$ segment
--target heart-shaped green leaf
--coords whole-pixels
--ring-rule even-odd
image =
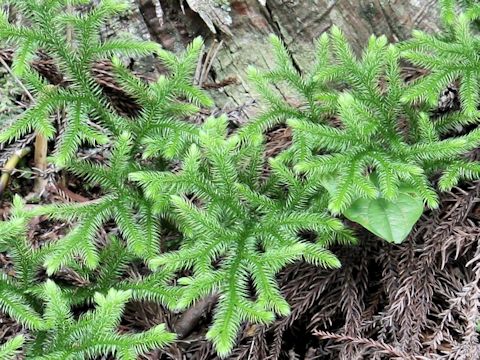
[[[371,232],[389,242],[398,244],[403,242],[423,213],[424,205],[422,200],[413,188],[403,184],[399,188],[399,193],[396,199],[392,201],[387,200],[380,196],[374,199],[358,198],[352,204],[343,214],[348,219],[361,225]],[[324,183],[326,189],[331,193],[335,190],[334,181],[329,180]]]
[[[397,198],[393,201],[389,201],[381,197],[374,199],[357,199],[343,214],[350,220],[358,223],[376,235],[390,242],[398,244],[402,242],[408,235],[417,221],[418,221],[422,214],[424,209],[423,201],[413,193],[401,190]]]

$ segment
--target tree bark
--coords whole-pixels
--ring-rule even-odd
[[[227,86],[213,94],[219,106],[226,105],[240,105],[251,99],[253,94],[246,75],[247,66],[252,65],[259,68],[269,68],[273,63],[273,56],[268,40],[268,34],[273,33],[281,37],[290,51],[297,67],[302,70],[307,70],[314,59],[314,41],[323,33],[335,25],[342,29],[356,52],[360,52],[371,34],[386,35],[392,43],[409,37],[413,29],[420,29],[434,32],[438,30],[438,5],[436,0],[312,0],[308,1],[292,0],[267,0],[265,7],[257,0],[235,0],[230,2],[229,16],[231,17],[230,34],[220,29],[214,34],[202,21],[199,15],[189,8],[185,2],[183,10],[178,0],[141,0],[137,0],[137,4],[151,37],[162,44],[165,48],[177,51],[183,48],[195,36],[200,35],[205,38],[207,47],[214,39],[223,41],[223,46],[218,53],[210,70],[210,81],[217,82],[233,76],[237,78],[237,83]],[[162,19],[158,19],[158,5],[162,8]]]

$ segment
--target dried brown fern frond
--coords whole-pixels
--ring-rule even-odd
[[[376,341],[369,338],[354,337],[352,336],[337,334],[325,331],[315,331],[314,334],[315,335],[322,339],[331,339],[338,342],[347,343],[353,345],[357,345],[363,347],[367,349],[371,349],[370,353],[376,353],[380,354],[385,355],[392,359],[413,360],[426,360],[427,358],[423,356],[412,355],[394,347],[394,346],[387,344],[382,341]]]
[[[282,290],[292,307],[290,316],[277,320],[271,328],[262,329],[263,339],[258,338],[258,334],[243,341],[235,353],[260,359],[255,352],[249,352],[256,344],[267,343],[269,348],[268,359],[288,359],[290,353],[300,354],[301,360],[313,356],[317,359],[386,359],[390,358],[407,359],[479,359],[478,334],[474,331],[479,309],[478,275],[480,230],[477,217],[479,183],[474,183],[444,195],[440,209],[423,217],[407,241],[400,245],[388,244],[358,228],[357,235],[362,241],[358,247],[344,248],[337,251],[343,265],[342,269],[332,272],[324,272],[304,264],[296,264],[286,269],[281,276]],[[309,336],[308,331],[313,329],[321,337]]]
[[[121,89],[116,81],[112,71],[112,65],[110,61],[102,60],[94,63],[92,67],[92,73],[97,83],[102,89],[105,95],[110,101],[113,107],[123,115],[133,116],[137,114],[140,110],[139,106],[131,96]],[[64,86],[68,85],[68,80],[60,70],[53,59],[45,53],[40,51],[32,62],[32,67],[40,74],[52,84]],[[10,66],[12,62],[14,53],[12,49],[0,49],[0,58]],[[147,79],[149,78],[141,77]]]
[[[284,334],[287,330],[291,329],[294,324],[303,318],[303,331],[306,331],[305,317],[312,315],[312,309],[317,307],[318,303],[321,302],[325,305],[324,310],[334,315],[339,301],[330,302],[325,294],[331,295],[333,293],[326,291],[331,288],[333,283],[337,283],[340,276],[340,270],[330,271],[323,271],[311,265],[300,264],[286,271],[285,278],[291,277],[292,281],[286,282],[282,289],[286,298],[292,306],[290,315],[276,322],[272,327],[273,335],[273,340],[270,346],[270,357],[273,359],[278,359],[283,350],[283,338]],[[341,289],[335,296],[337,301],[341,293]],[[298,329],[293,329],[292,332],[299,334]],[[332,310],[327,305],[334,305]],[[286,281],[286,279],[281,280]]]

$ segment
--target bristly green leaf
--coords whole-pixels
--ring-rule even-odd
[[[456,3],[456,0],[440,0],[441,16],[441,18],[445,26],[450,26],[454,23],[456,15],[455,7]]]
[[[18,335],[13,338],[8,340],[7,341],[7,342],[0,346],[0,359],[7,360],[11,360],[15,359],[15,355],[19,353],[19,351],[25,340],[24,336],[22,335]]]

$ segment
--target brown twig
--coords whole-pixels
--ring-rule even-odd
[[[202,87],[206,80],[210,71],[214,61],[219,51],[223,44],[223,40],[219,42],[215,40],[209,49],[205,56],[205,58],[202,62],[202,57],[200,57],[195,73],[195,78],[194,83],[200,87]]]
[[[0,57],[0,64],[2,64],[10,75],[11,75],[16,83],[20,86],[27,96],[32,102],[34,102],[34,98],[33,97],[29,91],[20,80],[13,72],[8,64]]]
[[[214,61],[217,56],[217,55],[223,44],[223,40],[222,39],[219,43],[216,39],[215,41],[211,48],[211,53],[209,50],[209,57],[205,62],[204,71],[202,72],[202,76],[199,85],[200,87],[204,83],[210,71]]]
[[[44,172],[47,168],[47,158],[48,142],[46,138],[43,134],[37,133],[35,141],[35,149],[34,158],[35,166],[39,171]],[[34,193],[38,195],[42,195],[45,190],[47,183],[47,179],[41,176],[35,178],[34,189]]]
[[[3,169],[3,172],[0,178],[0,198],[7,187],[10,177],[11,174],[17,165],[20,160],[30,152],[30,148],[27,147],[20,150],[16,151],[6,163]]]
[[[175,323],[173,327],[179,339],[183,339],[191,333],[202,317],[207,313],[209,308],[217,301],[218,297],[217,295],[211,295],[199,301],[193,306],[184,312]]]

